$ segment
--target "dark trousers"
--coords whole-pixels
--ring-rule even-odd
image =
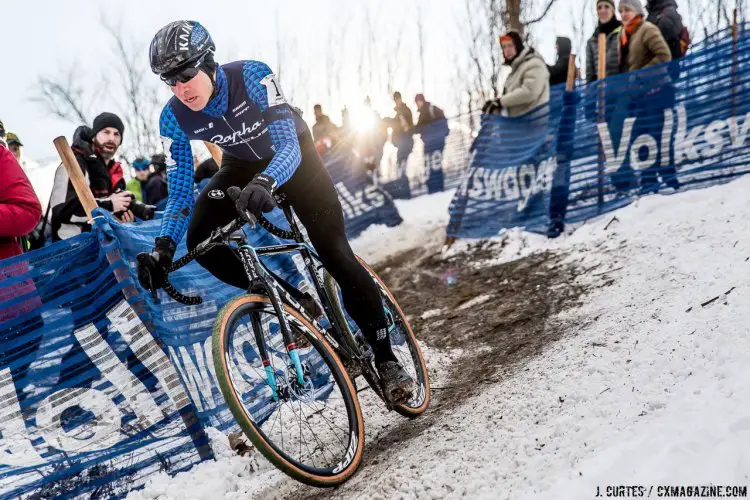
[[[291,206],[307,231],[311,243],[317,252],[323,264],[337,282],[341,290],[345,308],[369,340],[374,346],[378,331],[388,327],[378,288],[369,274],[357,261],[346,237],[343,213],[334,184],[314,146],[310,132],[306,131],[299,137],[302,153],[301,163],[290,180],[279,188],[279,192],[285,196],[285,202]],[[187,245],[190,250],[210,236],[211,232],[238,217],[233,202],[226,196],[220,199],[211,198],[207,194],[214,190],[226,191],[230,186],[244,187],[255,175],[265,169],[271,159],[251,162],[225,156],[219,172],[212,177],[208,185],[199,195],[187,234]],[[220,280],[239,288],[248,289],[249,282],[240,259],[233,250],[227,247],[216,247],[197,260],[199,264]],[[375,346],[376,355],[384,351]],[[390,343],[386,342],[386,351],[390,351]]]

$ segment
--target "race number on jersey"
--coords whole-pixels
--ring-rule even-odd
[[[267,88],[268,106],[270,107],[287,103],[282,92],[281,87],[275,74],[269,74],[260,81]]]

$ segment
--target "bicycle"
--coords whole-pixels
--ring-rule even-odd
[[[290,226],[290,231],[279,228],[262,216],[256,219],[246,211],[224,227],[218,228],[204,241],[171,265],[166,271],[173,272],[218,245],[228,245],[237,251],[250,283],[247,293],[234,298],[221,309],[214,323],[212,338],[213,362],[221,391],[233,415],[245,434],[260,452],[279,469],[299,481],[314,486],[329,487],[344,483],[360,466],[364,446],[363,417],[354,381],[360,373],[388,408],[412,419],[424,412],[430,403],[429,375],[414,333],[392,294],[369,265],[357,258],[375,281],[381,293],[393,350],[401,364],[412,377],[416,386],[407,401],[388,401],[373,362],[372,349],[346,313],[336,282],[326,270],[300,230],[289,206],[277,200]],[[304,294],[265,267],[260,256],[300,252],[323,309],[324,316],[316,320],[301,304]],[[246,222],[254,226],[256,222],[275,236],[294,243],[252,248],[240,230]],[[180,294],[167,280],[162,288],[176,301],[188,305],[198,305],[203,299]],[[233,201],[240,194],[239,187],[231,187],[226,192]],[[284,424],[292,424],[285,441]],[[327,445],[320,437],[330,438]]]

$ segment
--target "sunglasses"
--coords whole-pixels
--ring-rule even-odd
[[[168,73],[160,75],[161,80],[165,82],[168,86],[173,87],[179,82],[184,84],[188,82],[194,78],[200,71],[199,67],[190,67],[177,71],[179,72],[174,73]]]

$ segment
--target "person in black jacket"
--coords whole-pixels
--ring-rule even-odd
[[[415,96],[415,102],[419,114],[416,127],[420,127],[433,122],[446,119],[445,115],[442,109],[434,105],[426,100],[423,94],[420,93]]]
[[[556,43],[557,58],[554,65],[548,65],[550,76],[550,86],[566,83],[568,70],[569,60],[572,50],[572,43],[570,39],[566,37],[558,37]]]
[[[675,0],[650,0],[647,4],[647,11],[648,15],[646,20],[657,25],[669,47],[673,61],[683,56],[682,35],[684,26],[681,15],[677,11],[677,4]]]
[[[103,113],[95,118],[92,129],[86,126],[78,127],[74,133],[72,149],[82,171],[89,181],[90,188],[99,207],[114,213],[123,222],[133,222],[135,218],[131,210],[134,198],[133,194],[125,190],[125,180],[121,164],[113,158],[122,143],[124,125],[120,118],[111,113]],[[64,167],[60,166],[56,173],[50,203],[52,207],[51,225],[53,242],[70,238],[84,232],[90,232],[88,218]]]
[[[149,174],[143,189],[144,197],[144,203],[155,206],[157,210],[161,210],[165,207],[168,196],[168,191],[166,158],[164,154],[154,154],[151,159],[151,165],[154,171]]]

